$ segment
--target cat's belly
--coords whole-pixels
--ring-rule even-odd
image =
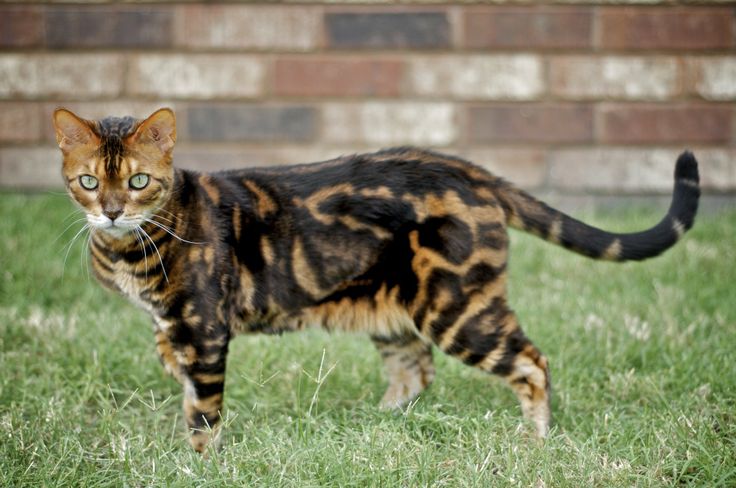
[[[338,330],[354,332],[365,332],[372,335],[389,336],[399,335],[408,330],[416,330],[412,319],[405,307],[393,302],[384,302],[366,299],[354,299],[344,298],[338,301],[330,302],[305,309],[300,315],[300,319],[306,324],[331,330]]]
[[[230,329],[235,333],[277,333],[301,330],[308,328],[320,328],[332,331],[363,332],[373,335],[384,336],[392,336],[401,335],[407,331],[418,331],[406,307],[394,301],[363,297],[354,299],[346,297],[338,300],[332,301],[290,312],[275,310],[249,317],[244,320],[234,320]]]

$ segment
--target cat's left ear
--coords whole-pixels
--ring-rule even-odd
[[[172,150],[176,140],[176,125],[174,113],[170,108],[162,108],[152,114],[139,125],[134,134],[129,137],[130,142],[141,144],[151,144],[155,146],[164,154],[168,153]]]

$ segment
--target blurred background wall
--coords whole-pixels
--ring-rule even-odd
[[[329,1],[214,4],[210,2],[80,3],[44,2],[0,3],[0,188],[59,188],[59,154],[55,144],[49,116],[56,106],[66,106],[87,118],[126,114],[143,117],[164,104],[175,109],[178,120],[177,165],[202,170],[319,160],[353,152],[406,144],[427,146],[462,155],[530,189],[549,194],[606,195],[662,195],[670,193],[673,162],[681,149],[694,149],[702,163],[703,183],[709,193],[731,198],[736,189],[736,9],[724,1],[683,5],[647,0],[647,6],[613,4],[612,0],[562,1],[549,5],[514,1],[445,3],[407,0],[398,6],[371,0],[344,4]]]

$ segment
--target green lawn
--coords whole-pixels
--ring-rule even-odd
[[[516,400],[499,379],[483,375],[435,351],[438,375],[434,385],[403,415],[379,411],[376,406],[385,388],[379,357],[366,337],[313,332],[276,337],[240,337],[232,342],[226,390],[226,418],[222,449],[206,460],[189,450],[180,410],[181,390],[172,378],[165,376],[156,356],[149,318],[125,301],[101,289],[86,271],[81,237],[71,249],[64,267],[65,247],[80,225],[64,228],[78,217],[64,194],[29,196],[0,193],[0,485],[15,486],[341,486],[601,486],[736,486],[736,212],[701,217],[685,240],[664,256],[644,263],[616,264],[593,262],[516,232],[512,239],[511,300],[527,333],[551,360],[555,427],[545,444],[536,443],[525,434]],[[588,215],[588,221],[615,230],[637,230],[658,221],[659,211],[633,211]]]

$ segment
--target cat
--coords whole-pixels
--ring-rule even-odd
[[[310,327],[367,332],[382,357],[389,384],[380,406],[396,409],[410,402],[432,382],[435,372],[432,360],[432,345],[467,364],[505,378],[520,401],[522,412],[540,437],[546,437],[551,423],[549,362],[522,331],[506,297],[509,225],[591,258],[615,261],[640,260],[656,256],[677,242],[693,224],[700,194],[697,161],[691,152],[683,152],[676,162],[673,200],[667,215],[653,228],[639,233],[613,234],[591,227],[550,207],[481,168],[462,159],[414,147],[401,147],[310,164],[204,173],[176,169],[171,162],[176,136],[175,114],[164,107],[142,121],[129,117],[87,121],[60,107],[53,115],[56,137],[63,156],[62,172],[69,195],[85,212],[91,235],[89,250],[95,276],[104,287],[119,292],[152,315],[157,352],[164,367],[184,386],[183,407],[193,449],[202,453],[220,431],[228,343],[236,333],[277,333]]]

